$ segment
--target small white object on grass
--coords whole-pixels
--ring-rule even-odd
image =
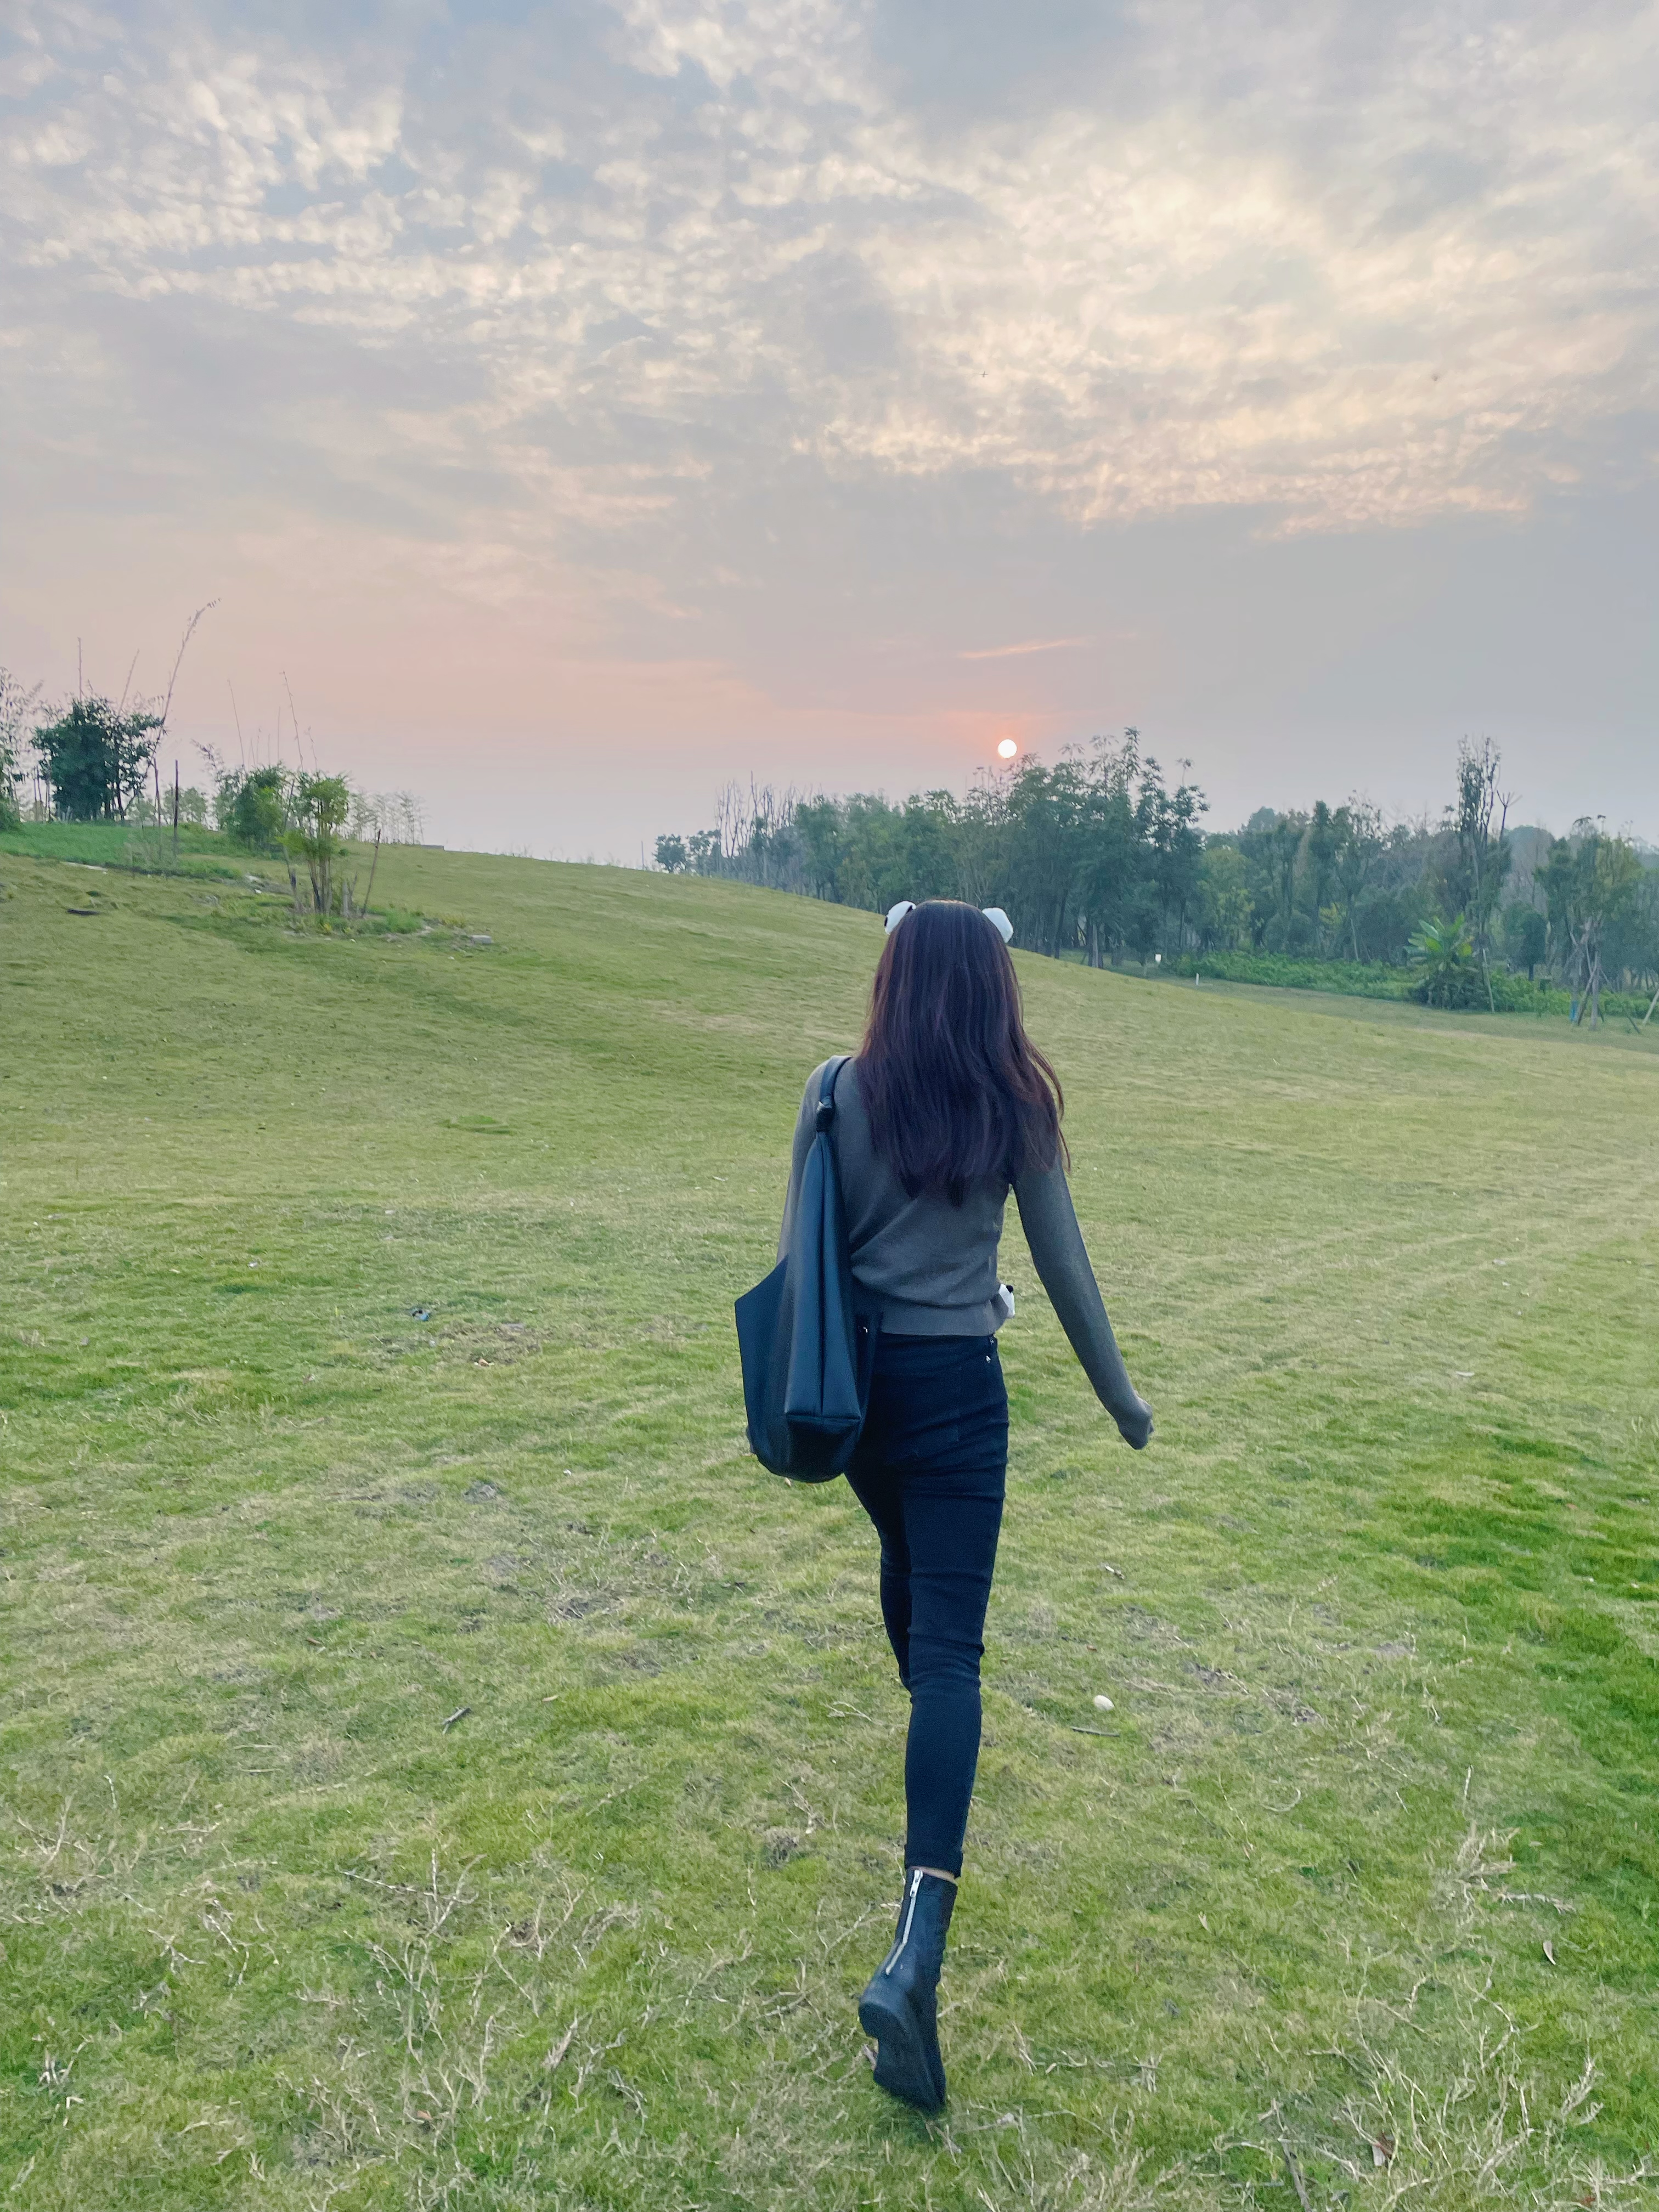
[[[1103,1711],[1109,1711],[1114,1710],[1113,1699],[1103,1693],[1094,1696],[1093,1703],[1096,1709]]]

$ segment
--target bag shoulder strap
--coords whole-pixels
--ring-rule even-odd
[[[836,1110],[834,1093],[839,1076],[853,1055],[839,1055],[825,1064],[816,1112],[815,1130],[817,1134],[826,1133],[832,1126]]]

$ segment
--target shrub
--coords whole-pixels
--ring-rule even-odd
[[[215,811],[219,828],[238,843],[261,853],[276,853],[289,820],[289,775],[281,766],[228,771],[221,779],[215,799]]]
[[[1421,980],[1414,980],[1411,970],[1379,963],[1309,960],[1253,953],[1219,952],[1183,956],[1166,964],[1164,973],[1275,988],[1304,989],[1372,999],[1399,1000],[1414,998],[1423,1004]],[[1495,970],[1490,977],[1492,1006],[1497,1012],[1567,1015],[1569,994],[1542,981],[1530,982],[1524,977]],[[1646,1001],[1606,994],[1601,1004],[1609,1015],[1629,1012],[1639,1018]],[[1474,971],[1479,988],[1475,997],[1458,1002],[1471,1011],[1487,1011],[1486,985],[1477,967]]]
[[[1422,1003],[1451,1009],[1474,1006],[1487,999],[1486,979],[1474,959],[1473,939],[1465,918],[1461,913],[1449,922],[1437,918],[1423,923],[1410,942],[1413,962],[1422,972],[1409,994]]]
[[[282,841],[291,861],[304,860],[310,879],[315,913],[325,921],[333,909],[337,885],[336,869],[347,851],[340,834],[349,815],[350,791],[345,778],[301,772],[293,781],[289,796],[290,827]]]
[[[1166,965],[1166,972],[1185,976],[1199,975],[1224,981],[1278,988],[1301,988],[1370,998],[1398,1000],[1407,996],[1411,981],[1407,971],[1380,963],[1357,963],[1297,958],[1287,955],[1245,952],[1207,952],[1201,955],[1185,954]]]

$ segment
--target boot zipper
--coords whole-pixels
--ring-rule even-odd
[[[923,1874],[923,1869],[916,1869],[912,1870],[907,1900],[907,1909],[894,1946],[881,1970],[884,1974],[890,1974],[907,1945]]]

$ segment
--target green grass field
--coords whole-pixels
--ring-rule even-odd
[[[247,875],[92,873],[30,832],[0,854],[0,1417],[5,1503],[0,1777],[0,2202],[33,2212],[319,2208],[936,2208],[938,2212],[1645,2203],[1659,2168],[1658,1635],[1659,1041],[1020,963],[1031,1024],[1066,1079],[1079,1206],[1130,1364],[1159,1419],[1149,1453],[1128,1454],[1085,1390],[1012,1228],[1004,1258],[1021,1307],[1003,1342],[1015,1413],[1010,1503],[988,1632],[986,1744],[945,1996],[950,2111],[931,2125],[875,2091],[853,2009],[897,1897],[902,1703],[878,1628],[873,1540],[843,1486],[791,1490],[745,1457],[729,1302],[769,1264],[790,1127],[806,1070],[854,1038],[881,925],[868,915],[718,884],[505,860],[393,851],[375,892],[426,932],[300,940]]]

